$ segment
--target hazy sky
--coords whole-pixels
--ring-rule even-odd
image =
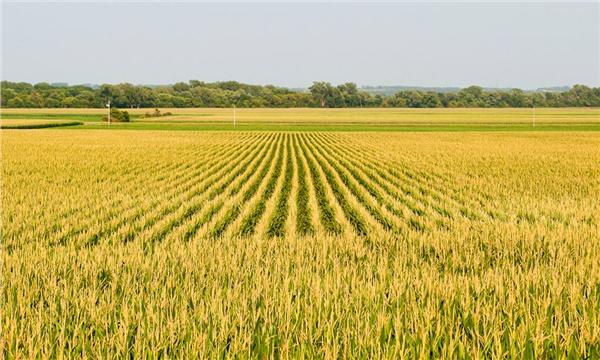
[[[516,87],[529,88],[580,83],[593,86],[600,86],[600,3],[460,3],[304,4],[94,3],[2,3],[2,80],[31,82],[108,83],[128,82],[147,84],[160,84],[195,79],[207,81],[232,80],[258,84],[273,84],[285,86],[306,86],[316,79],[337,83],[351,81],[364,85],[465,86],[472,84],[494,87]]]

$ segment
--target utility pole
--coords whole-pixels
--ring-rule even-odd
[[[236,123],[236,106],[234,103],[233,108],[233,125],[235,129]]]
[[[108,125],[112,124],[111,123],[111,103],[109,98],[107,105],[106,106],[108,109]]]

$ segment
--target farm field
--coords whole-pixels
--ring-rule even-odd
[[[395,110],[357,110],[358,121],[372,131],[159,131],[145,131],[91,124],[77,116],[102,114],[102,110],[3,110],[3,119],[38,116],[87,123],[83,126],[33,130],[2,130],[2,351],[6,358],[59,357],[116,358],[166,357],[185,358],[247,357],[372,358],[598,358],[600,354],[600,132],[578,130],[576,123],[596,130],[598,109],[537,109],[537,130],[546,126],[566,126],[569,131],[475,131],[477,127],[435,132],[376,132],[371,121],[375,116],[394,126],[421,124],[432,116],[442,125],[502,124],[527,126],[529,110]],[[317,127],[334,120],[354,130],[355,121],[345,122],[355,111],[237,109],[239,118],[255,116],[254,125],[272,126],[266,119],[295,123],[315,121]],[[170,109],[183,125],[213,116],[226,122],[228,109]],[[158,130],[183,128],[162,118]]]
[[[111,128],[135,130],[178,130],[263,131],[267,130],[284,131],[473,131],[530,131],[533,126],[540,131],[548,130],[557,131],[573,130],[582,131],[600,131],[600,108],[591,108],[487,109],[401,109],[397,108],[363,109],[269,109],[237,108],[236,113],[236,127],[233,126],[233,109],[197,108],[197,109],[171,108],[159,110],[173,115],[155,118],[142,118],[144,114],[153,112],[155,109],[125,109],[131,113],[132,123],[112,123]],[[85,129],[105,129],[109,126],[99,120],[106,113],[106,109],[2,109],[0,114],[4,120],[48,120],[81,121]]]

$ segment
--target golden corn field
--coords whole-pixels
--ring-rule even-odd
[[[258,132],[71,130],[2,130],[2,352],[5,358],[298,358],[600,358],[600,137],[597,132]]]

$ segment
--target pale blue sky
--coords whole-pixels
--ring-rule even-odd
[[[589,3],[455,3],[311,4],[101,3],[2,3],[2,76],[4,80],[33,82],[106,83],[127,82],[149,84],[171,83],[193,79],[208,81],[233,80],[258,84],[273,84],[285,86],[306,86],[316,79],[336,83],[351,81],[364,85],[462,86],[473,84],[492,87],[511,87],[532,88],[580,83],[593,86],[600,86],[600,4]]]

